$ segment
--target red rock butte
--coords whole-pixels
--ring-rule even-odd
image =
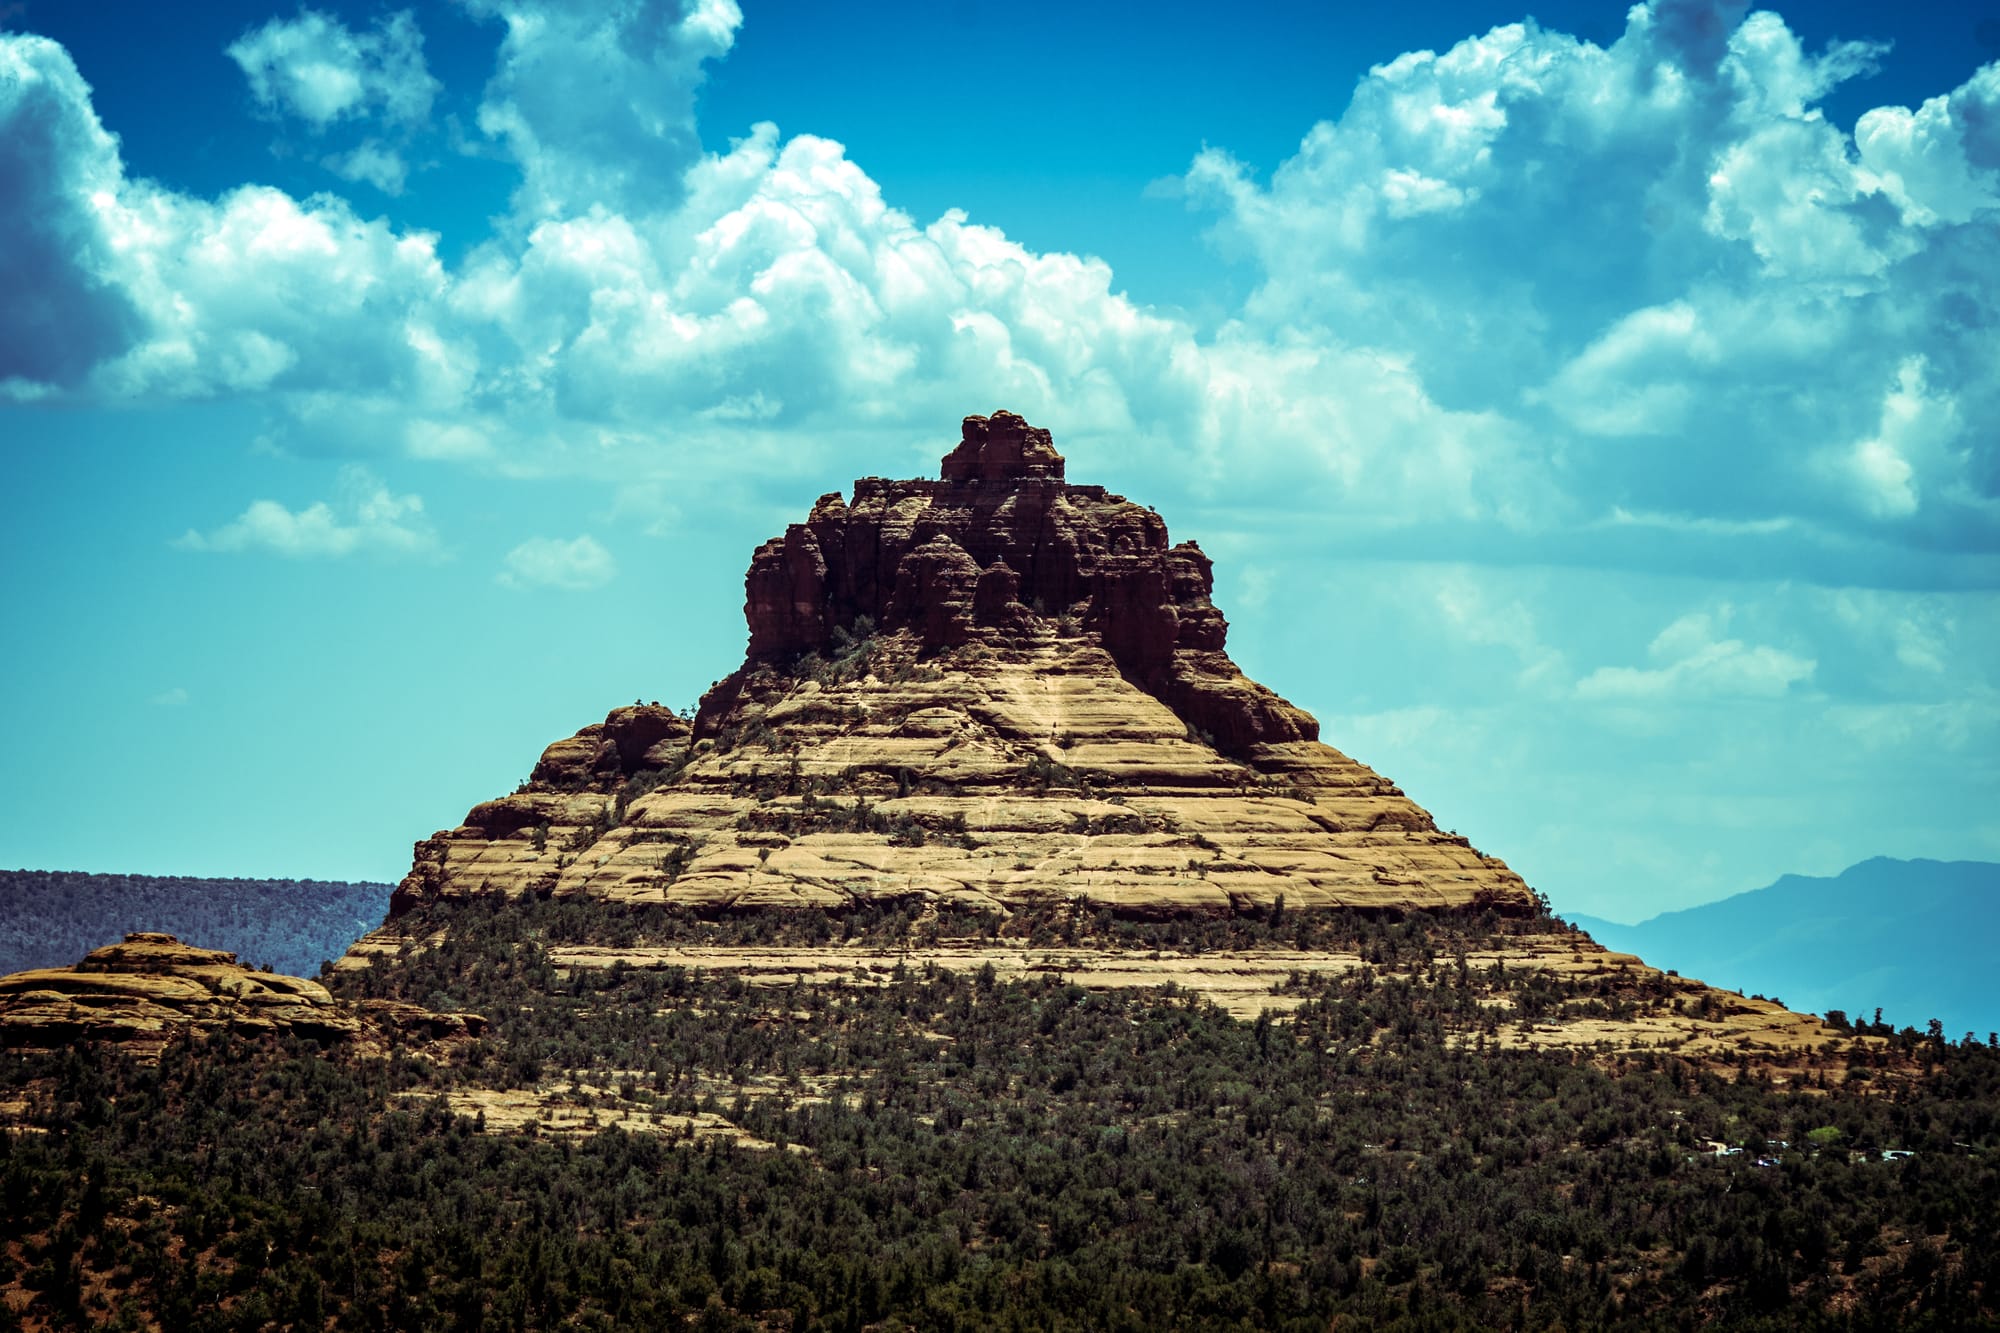
[[[1536,896],[1514,871],[1438,823],[1388,779],[1318,740],[1314,719],[1243,675],[1225,651],[1227,624],[1211,600],[1210,562],[1192,542],[1173,545],[1158,514],[1095,486],[1071,485],[1049,433],[999,411],[967,419],[936,480],[862,479],[756,550],[745,582],[750,651],[689,718],[656,704],[624,706],[545,749],[528,782],[420,843],[386,921],[335,965],[349,971],[434,943],[455,928],[455,904],[480,898],[588,900],[596,934],[548,949],[559,969],[693,968],[761,985],[840,984],[924,966],[1016,976],[1056,972],[1084,988],[1187,987],[1244,1016],[1296,1003],[1285,979],[1373,965],[1354,951],[1261,946],[1219,951],[1123,947],[1105,919],[1252,918],[1263,925],[1324,910],[1427,918],[1482,994],[1461,1040],[1606,1052],[1670,1049],[1700,1060],[1765,1059],[1781,1078],[1828,1075],[1844,1038],[1811,1017],[1662,973],[1542,917]],[[771,912],[834,913],[891,906],[909,921],[907,937],[872,953],[843,944],[704,944],[714,917]],[[1508,978],[1525,975],[1615,1000],[1623,1012],[1536,1021],[1517,1010]],[[1097,923],[1054,961],[1035,935],[1053,919]],[[821,939],[810,917],[772,923],[774,936]]]
[[[704,910],[835,909],[872,901],[917,901],[998,910],[1064,901],[1125,915],[1226,914],[1271,906],[1533,912],[1535,896],[1511,869],[1447,832],[1385,777],[1318,741],[1314,719],[1242,674],[1225,650],[1227,622],[1211,600],[1211,563],[1192,541],[1174,545],[1159,514],[1096,486],[1071,484],[1049,434],[1008,412],[968,417],[936,480],[862,479],[756,550],[746,577],[747,661],[708,692],[692,720],[657,705],[626,706],[546,750],[528,782],[424,842],[395,899],[388,936],[356,947],[350,966],[398,940],[394,918],[430,902],[483,895],[553,895]]]
[[[1071,625],[1110,654],[1122,673],[1232,754],[1261,743],[1313,740],[1318,726],[1311,717],[1244,678],[1224,652],[1228,623],[1211,602],[1212,564],[1193,541],[1172,545],[1160,515],[1097,486],[1069,485],[1049,433],[1002,411],[964,419],[961,443],[942,460],[942,481],[859,479],[850,504],[836,492],[820,497],[808,518],[757,549],[747,577],[750,661],[781,664],[806,652],[828,652],[834,638],[865,618],[879,631],[914,633],[926,655],[981,640],[996,647],[1040,642],[1053,626]]]

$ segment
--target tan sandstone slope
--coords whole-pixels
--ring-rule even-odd
[[[317,981],[254,970],[238,963],[233,953],[190,946],[165,933],[133,933],[117,944],[97,949],[73,966],[28,971],[0,977],[0,1049],[54,1048],[86,1042],[111,1042],[143,1056],[157,1055],[170,1039],[184,1034],[226,1032],[250,1036],[294,1035],[331,1043],[378,1048],[405,1041],[423,1043],[477,1036],[485,1020],[473,1014],[437,1014],[403,1002],[374,1000],[354,1004],[339,1002]]]

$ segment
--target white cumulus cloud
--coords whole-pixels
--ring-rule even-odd
[[[1914,112],[1886,108],[1863,117],[1855,139],[1822,117],[1813,103],[1870,65],[1877,49],[1851,42],[1810,53],[1775,14],[1695,1],[1634,7],[1624,36],[1605,48],[1525,22],[1377,67],[1361,82],[1343,115],[1317,125],[1267,183],[1219,149],[1203,152],[1187,179],[1192,196],[1217,212],[1219,238],[1255,261],[1265,278],[1241,321],[1265,339],[1366,344],[1406,366],[1438,404],[1494,414],[1544,442],[1531,471],[1556,485],[1572,512],[1632,511],[1737,520],[1798,516],[1829,530],[1911,522],[1921,514],[1992,528],[2000,485],[2000,436],[1962,429],[2000,413],[1992,378],[2000,263],[1984,239],[1997,204],[1992,139],[2000,66]],[[1924,449],[1905,449],[1883,392],[1922,393]]]
[[[519,588],[545,587],[577,591],[599,587],[614,579],[617,571],[615,559],[603,545],[588,534],[569,540],[539,537],[522,542],[507,553],[502,571],[495,578],[505,586]]]
[[[265,551],[292,558],[337,558],[364,552],[384,556],[408,556],[433,552],[438,542],[425,520],[420,496],[393,494],[377,477],[356,465],[343,468],[338,502],[319,501],[295,511],[274,500],[256,499],[237,519],[206,534],[191,529],[174,543],[186,550],[212,552]]]
[[[327,156],[322,162],[326,167],[346,179],[368,183],[385,194],[396,195],[402,193],[408,174],[408,166],[400,151],[375,139],[369,139],[349,150]]]
[[[319,131],[340,120],[374,112],[406,125],[426,121],[440,85],[425,66],[421,34],[410,11],[400,11],[381,20],[372,32],[356,33],[330,14],[303,8],[295,19],[272,19],[231,44],[226,52],[244,73],[253,97],[266,109],[294,115]]]
[[[117,269],[113,224],[98,203],[114,199],[123,183],[117,141],[105,131],[90,104],[90,91],[62,46],[33,35],[0,34],[0,237],[0,291],[0,389],[9,397],[33,401],[86,378],[95,366],[125,350],[144,331],[145,317],[126,274]]]
[[[1885,194],[1897,203],[1909,223],[1922,226],[1968,222],[2000,203],[2000,65],[1988,64],[1956,91],[1928,99],[1917,110],[1888,106],[1867,111],[1857,122],[1855,136],[1861,164],[1878,179]]]
[[[0,157],[21,187],[0,195],[0,220],[33,257],[0,256],[20,294],[0,311],[0,389],[23,401],[252,395],[272,408],[271,440],[299,449],[381,448],[516,470],[594,472],[629,488],[738,474],[796,451],[934,436],[971,407],[1008,404],[1086,447],[1108,441],[1143,454],[1165,501],[1183,496],[1389,531],[1454,525],[1510,540],[1568,533],[1556,559],[1600,559],[1605,542],[1670,560],[1669,534],[1760,543],[1813,574],[1827,553],[1891,543],[1933,582],[2000,529],[2000,259],[1989,244],[1992,70],[1916,111],[1885,110],[1848,137],[1814,103],[1874,58],[1861,43],[1808,52],[1777,16],[1691,0],[1634,8],[1620,40],[1602,47],[1525,22],[1377,66],[1267,181],[1216,149],[1194,161],[1188,189],[1260,281],[1235,315],[1205,326],[1122,295],[1103,261],[1030,248],[955,211],[926,222],[898,209],[837,142],[762,125],[723,152],[701,153],[692,117],[705,63],[727,53],[742,17],[731,0],[590,5],[553,0],[475,0],[502,31],[480,121],[522,171],[514,216],[450,266],[433,237],[365,217],[340,199],[245,187],[206,201],[129,178],[65,52],[36,38],[0,38],[18,78],[0,85]],[[387,191],[403,181],[394,145],[372,138],[330,161]],[[333,78],[317,109],[376,105]],[[1636,545],[1630,515],[1644,515],[1659,541]]]
[[[1663,629],[1648,646],[1648,655],[1657,665],[1650,667],[1604,666],[1576,682],[1575,696],[1591,700],[1636,700],[1720,696],[1776,697],[1813,676],[1817,662],[1773,646],[1747,644],[1739,639],[1721,637],[1732,611],[1726,603],[1715,610],[1690,612]]]
[[[516,208],[529,220],[592,210],[645,211],[677,195],[682,171],[700,154],[693,108],[704,62],[728,52],[743,18],[734,0],[615,0],[465,0],[473,14],[500,20],[506,26],[497,67],[477,113],[480,128],[501,141],[523,172]]]

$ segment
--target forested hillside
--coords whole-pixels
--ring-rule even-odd
[[[0,975],[23,970],[67,965],[132,931],[162,931],[201,947],[233,951],[244,964],[307,977],[316,976],[322,961],[338,958],[353,940],[383,920],[392,885],[281,879],[226,879],[16,870],[0,872]]]
[[[0,1327],[13,1311],[26,1327],[296,1328],[1125,1329],[1817,1328],[1992,1327],[1997,1311],[2000,1053],[1898,1033],[1865,1041],[1804,1081],[1779,1086],[1768,1060],[1709,1066],[1672,1054],[1507,1049],[1484,1029],[1504,992],[1507,1030],[1567,1009],[1615,1012],[1619,998],[1599,983],[1481,975],[1454,960],[1490,930],[1549,931],[1551,923],[1331,920],[1375,964],[1287,985],[1292,1013],[1246,1023],[1181,990],[1093,992],[1061,982],[917,969],[845,985],[762,987],[686,969],[567,971],[552,961],[563,940],[602,938],[628,920],[588,902],[462,908],[434,945],[331,980],[346,995],[429,996],[491,1015],[487,1036],[441,1061],[405,1047],[386,1059],[343,1061],[300,1041],[177,1041],[151,1066],[102,1047],[35,1054],[0,1067],[0,1103],[20,1108],[0,1169]],[[797,924],[771,914],[733,919],[717,933],[781,944]],[[1212,943],[1256,944],[1267,928],[1245,921],[1204,924]],[[1184,923],[1115,927],[1136,948],[1178,940]],[[911,922],[890,913],[864,929],[893,938]]]

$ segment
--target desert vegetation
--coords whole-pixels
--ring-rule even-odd
[[[916,905],[713,919],[534,900],[462,904],[433,944],[333,980],[338,989],[488,1013],[493,1026],[452,1060],[331,1061],[310,1044],[175,1043],[154,1066],[84,1049],[6,1062],[1,1318],[34,1327],[294,1328],[1314,1328],[1344,1315],[1374,1327],[1639,1326],[1859,1327],[1990,1323],[2000,1243],[2000,1051],[1908,1030],[1888,1035],[1868,1076],[1775,1086],[1755,1067],[1717,1068],[1660,1052],[1604,1058],[1463,1040],[1469,1013],[1495,986],[1454,961],[1459,940],[1555,925],[1487,918],[1455,933],[1434,920],[1275,911],[1224,921],[1127,922],[1056,911],[1030,922],[967,913],[923,923]],[[564,970],[549,952],[567,939],[895,940],[922,928],[1223,948],[1258,939],[1360,948],[1381,966],[1293,980],[1300,1002],[1288,1017],[1238,1021],[1183,991],[1093,993],[1061,982],[919,969],[845,985],[761,987],[688,969]],[[1617,1003],[1588,986],[1522,978],[1515,1000],[1537,1011]],[[529,1091],[547,1111],[506,1132],[484,1123],[479,1098]]]

